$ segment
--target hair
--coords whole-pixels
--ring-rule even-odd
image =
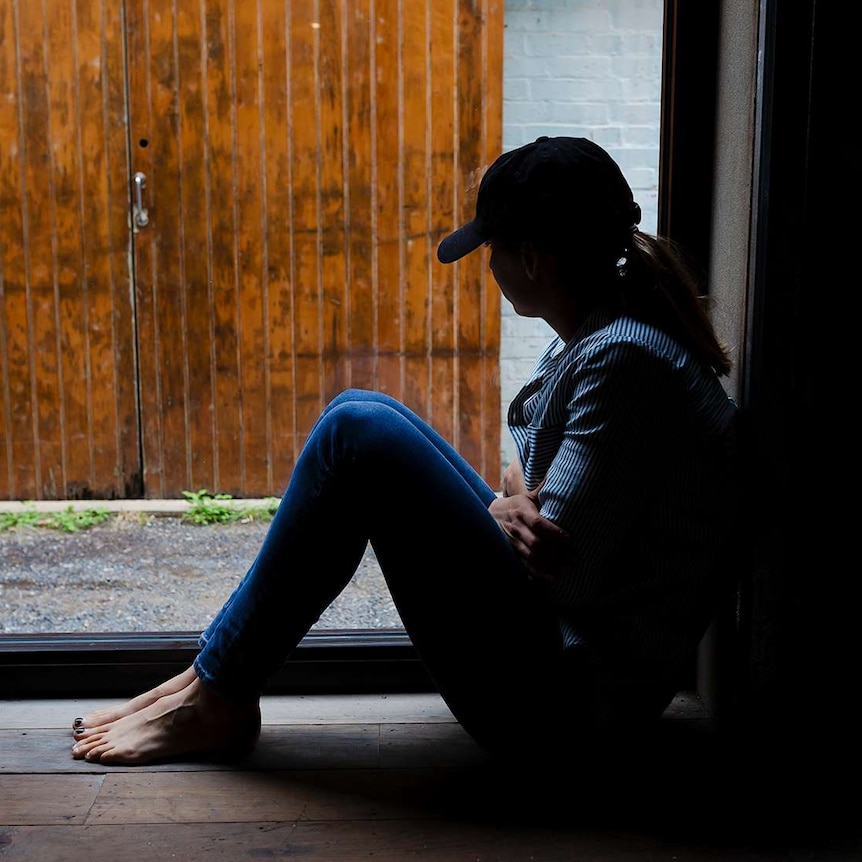
[[[720,376],[728,375],[733,365],[728,348],[719,341],[708,314],[709,297],[701,292],[699,282],[681,247],[668,238],[655,236],[633,229],[627,251],[627,264],[614,275],[620,286],[619,296],[625,313],[657,327],[675,339]]]
[[[614,304],[620,312],[654,326],[672,337],[719,376],[727,376],[732,367],[729,349],[718,340],[709,316],[709,298],[701,289],[695,270],[683,248],[668,238],[645,233],[632,226],[621,233],[598,224],[582,227],[574,251],[570,232],[566,238],[545,236],[531,240],[538,246],[559,256],[564,271],[582,293],[582,298],[589,304]]]

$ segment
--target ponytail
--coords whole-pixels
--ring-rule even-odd
[[[625,312],[661,329],[689,350],[719,376],[726,376],[730,372],[732,365],[728,349],[718,340],[708,314],[708,298],[700,293],[698,283],[680,248],[667,238],[658,237],[633,230],[624,270],[619,269],[618,282],[622,285],[621,298]]]

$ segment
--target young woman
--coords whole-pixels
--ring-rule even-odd
[[[716,338],[691,275],[668,243],[637,230],[641,213],[618,166],[604,150],[585,138],[543,138],[498,157],[480,183],[475,218],[441,241],[437,258],[449,264],[487,244],[493,276],[518,315],[543,318],[557,334],[539,358],[532,375],[510,406],[508,419],[519,457],[504,471],[500,496],[424,421],[389,396],[370,391],[346,390],[326,407],[308,438],[257,558],[200,640],[200,652],[186,672],[120,706],[73,720],[73,757],[105,763],[139,764],[186,754],[241,752],[256,744],[260,726],[259,698],[267,681],[351,578],[370,540],[408,634],[449,707],[468,732],[492,753],[543,747],[562,755],[584,744],[585,734],[638,726],[658,718],[677,691],[716,606],[725,574],[719,557],[732,493],[730,456],[735,408],[719,381],[730,369],[728,354]]]

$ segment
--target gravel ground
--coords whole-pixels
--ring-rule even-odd
[[[145,517],[127,514],[115,516],[98,526],[70,534],[47,528],[19,528],[0,532],[0,633],[70,633],[198,631],[204,628],[250,565],[263,540],[268,524],[259,522],[196,526],[171,516]],[[320,619],[315,628],[389,628],[402,626],[370,546],[351,583]]]

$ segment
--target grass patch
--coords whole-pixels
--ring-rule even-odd
[[[95,526],[102,523],[111,517],[111,513],[102,508],[92,508],[75,511],[71,505],[65,510],[58,512],[41,512],[28,508],[19,512],[0,512],[0,531],[9,530],[21,527],[38,527],[59,530],[63,532],[75,532]]]
[[[182,491],[183,495],[190,504],[190,508],[183,516],[183,521],[197,525],[205,525],[221,523],[260,521],[268,521],[272,519],[278,506],[278,499],[273,497],[265,499],[261,506],[238,506],[231,502],[233,498],[228,494],[212,494],[204,488],[196,492]]]
[[[195,492],[183,491],[183,495],[190,505],[188,511],[183,514],[181,520],[185,523],[196,525],[226,524],[236,522],[271,521],[279,504],[278,498],[272,497],[264,499],[260,505],[237,505],[229,494],[211,494],[206,488]],[[75,511],[72,506],[60,512],[40,512],[26,505],[21,511],[0,511],[0,532],[25,527],[53,529],[70,533],[90,528],[118,515],[103,508],[91,508]],[[147,519],[147,514],[141,513],[139,517],[143,524]]]

